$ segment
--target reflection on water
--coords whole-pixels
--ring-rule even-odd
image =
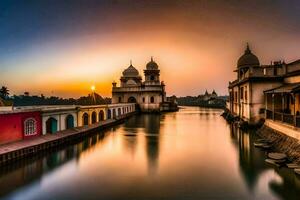
[[[236,128],[227,124],[224,119],[220,117],[221,110],[208,109],[193,107],[187,107],[176,113],[138,115],[131,118],[124,123],[114,128],[100,132],[76,144],[4,167],[0,168],[0,194],[2,198],[13,199],[299,199],[300,189],[300,180],[292,171],[285,168],[275,169],[269,166],[264,161],[266,153],[252,146],[257,136],[253,133],[243,132]]]

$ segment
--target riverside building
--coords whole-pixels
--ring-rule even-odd
[[[294,127],[300,127],[300,119],[299,115],[300,109],[300,60],[288,63],[281,61],[272,62],[270,65],[262,65],[257,57],[250,49],[248,44],[243,55],[239,58],[235,72],[237,76],[236,80],[229,82],[229,106],[228,108],[232,114],[250,123],[255,123],[260,119],[266,119],[267,124],[271,121],[282,124]]]
[[[116,82],[113,82],[112,93],[112,104],[121,103],[136,103],[138,109],[143,112],[156,112],[177,110],[177,104],[173,101],[168,101],[166,97],[165,86],[164,82],[160,80],[160,70],[158,64],[151,58],[150,62],[148,62],[144,71],[144,82],[137,69],[130,62],[130,66],[124,70],[120,79],[120,86],[118,87]]]

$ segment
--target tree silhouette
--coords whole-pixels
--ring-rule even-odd
[[[9,91],[7,87],[3,86],[2,86],[0,90],[0,96],[5,99],[9,96]]]

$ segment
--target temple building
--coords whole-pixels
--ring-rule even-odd
[[[286,63],[282,61],[271,62],[271,65],[261,65],[258,57],[254,55],[247,44],[244,54],[239,59],[237,63],[237,67],[235,71],[237,75],[237,79],[229,83],[229,109],[231,113],[246,121],[255,123],[260,119],[267,119],[278,121],[295,126],[297,125],[297,116],[299,113],[300,95],[299,97],[300,87],[300,60],[295,61],[290,63]],[[299,122],[300,127],[300,119]]]
[[[120,79],[120,87],[117,87],[117,83],[113,81],[112,96],[112,103],[135,103],[140,111],[145,112],[156,112],[167,111],[173,109],[173,106],[177,107],[174,102],[167,101],[164,82],[160,80],[160,70],[156,62],[151,58],[150,62],[148,62],[144,71],[145,80],[143,81],[141,76],[136,68],[130,62],[130,66],[124,70]]]
[[[215,91],[214,89],[211,94],[206,90],[204,95],[199,95],[199,98],[205,101],[210,101],[208,100],[216,99],[218,96],[216,92]]]

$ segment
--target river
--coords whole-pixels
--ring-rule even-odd
[[[0,168],[0,197],[4,199],[34,199],[38,200],[55,199],[102,199],[106,200],[115,199],[168,199],[172,200],[181,199],[281,199],[300,199],[300,178],[287,168],[276,169],[263,162],[266,157],[265,152],[254,147],[253,143],[257,136],[253,133],[243,132],[231,126],[220,116],[222,110],[193,107],[185,107],[178,112],[160,114],[142,114],[131,117],[124,123],[113,128],[98,132],[83,141],[28,159]]]

